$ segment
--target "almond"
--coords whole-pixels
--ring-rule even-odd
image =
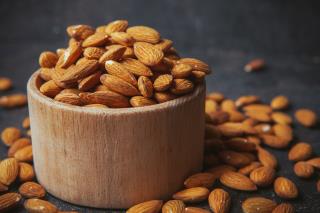
[[[132,26],[134,27],[129,27],[126,32],[130,35],[137,41],[146,42],[154,44],[158,43],[160,40],[160,34],[154,29],[150,27],[144,26]]]
[[[259,59],[254,59],[249,62],[245,65],[244,70],[245,72],[249,72],[261,70],[265,67],[265,61],[262,59],[261,59],[257,58]]]
[[[166,90],[171,86],[173,82],[173,78],[172,75],[166,74],[162,75],[160,75],[160,76],[156,78],[153,84],[154,89],[159,92],[162,92]]]
[[[216,179],[214,175],[210,173],[197,173],[187,178],[184,182],[185,187],[187,188],[200,187],[204,187],[208,188],[212,187],[213,184],[215,180]]]
[[[29,162],[33,160],[32,145],[27,145],[29,146],[26,146],[16,151],[14,155],[14,158],[21,162]]]
[[[93,34],[86,38],[82,43],[82,47],[99,47],[105,45],[108,41],[108,35],[104,33],[97,33]]]
[[[20,186],[19,189],[19,193],[23,196],[27,198],[40,198],[44,197],[46,193],[44,188],[40,185],[34,182],[26,182]]]
[[[298,195],[298,190],[295,184],[290,180],[284,177],[279,177],[275,180],[274,185],[274,190],[276,194],[280,197],[284,199],[292,199],[297,197]]]
[[[312,155],[312,148],[310,144],[302,142],[298,143],[291,148],[288,154],[288,159],[291,161],[301,161],[308,160]]]
[[[192,69],[193,69],[191,65],[181,63],[179,64],[178,64],[173,67],[171,72],[173,77],[176,78],[186,78],[191,75],[192,71]]]
[[[256,132],[256,130],[252,127],[248,125],[245,125],[241,123],[236,123],[228,122],[217,126],[218,130],[220,131],[223,136],[230,137],[234,137],[241,136],[245,134],[255,134]]]
[[[236,168],[232,166],[228,165],[221,164],[219,165],[214,167],[207,170],[206,172],[212,173],[215,178],[220,178],[222,174],[228,171],[236,171]]]
[[[272,127],[271,124],[265,123],[261,123],[254,126],[254,127],[256,131],[260,134],[273,134],[274,132]]]
[[[131,84],[116,76],[108,74],[105,74],[100,77],[100,79],[101,83],[106,86],[111,90],[119,93],[126,96],[135,96],[140,94],[137,88]]]
[[[138,88],[140,92],[144,97],[149,98],[153,96],[153,84],[151,80],[147,77],[143,76],[140,76],[138,80]]]
[[[153,100],[152,99],[141,96],[135,96],[131,98],[130,101],[131,106],[136,107],[140,107],[152,105],[156,104],[157,103]]]
[[[285,124],[277,124],[273,126],[274,134],[284,140],[289,142],[292,141],[293,137],[293,131],[291,127]]]
[[[271,115],[272,120],[276,123],[281,124],[291,125],[292,123],[292,119],[288,114],[280,112],[273,112]]]
[[[257,122],[256,120],[251,118],[246,118],[248,119],[245,119],[242,123],[246,125],[253,126],[257,125],[258,124],[258,120]]]
[[[164,56],[163,52],[157,48],[153,45],[145,42],[137,42],[135,43],[134,44],[134,53],[139,60],[141,62],[146,65],[151,66],[152,66],[156,65],[160,63]]]
[[[248,165],[239,169],[238,172],[244,175],[248,175],[254,170],[262,166],[263,165],[259,162],[255,161],[253,162],[252,162]]]
[[[59,94],[72,94],[79,95],[80,92],[81,94],[81,91],[77,89],[66,89],[62,90]]]
[[[130,106],[128,98],[122,95],[115,92],[109,91],[96,91],[98,92],[90,93],[80,93],[79,95],[83,101],[89,104],[101,104],[105,105],[109,107],[114,107],[119,108],[128,107]]]
[[[84,62],[75,66],[69,68],[65,74],[63,74],[59,81],[66,84],[74,83],[81,79],[82,79],[90,75],[96,71],[98,67],[98,61],[96,60],[85,60]]]
[[[248,95],[246,96],[242,96],[238,98],[235,102],[235,105],[238,107],[242,107],[246,105],[256,103],[260,101],[260,98],[257,96],[252,95]]]
[[[46,96],[54,98],[52,97],[54,97],[62,91],[62,88],[58,86],[54,80],[49,80],[51,81],[48,81],[41,85],[40,89],[39,89],[41,93],[45,95]]]
[[[126,20],[116,20],[112,22],[111,22],[106,26],[104,30],[106,34],[110,34],[109,35],[114,32],[122,32],[126,30],[128,26],[128,21]]]
[[[204,187],[196,187],[192,188],[189,188],[178,192],[173,195],[173,198],[188,203],[196,203],[201,202],[207,199],[210,193],[208,189]]]
[[[154,97],[157,101],[157,102],[162,103],[172,100],[176,98],[176,95],[173,94],[168,92],[155,92]]]
[[[256,145],[254,143],[250,143],[246,138],[233,138],[226,141],[225,140],[225,145],[229,148],[236,151],[245,152],[251,152],[256,150]]]
[[[193,80],[197,83],[202,83],[204,80],[207,74],[206,73],[201,71],[194,70],[191,72],[192,80]]]
[[[172,47],[173,43],[171,40],[167,39],[162,39],[162,40],[158,42],[160,43],[155,44],[155,47],[163,51],[164,52],[165,52]]]
[[[281,203],[283,204],[279,204],[272,212],[273,213],[295,213],[294,207],[291,204],[287,203]]]
[[[19,180],[22,182],[30,181],[34,179],[35,175],[34,171],[33,166],[27,163],[21,162],[19,162]]]
[[[212,92],[208,94],[207,94],[206,98],[209,99],[210,99],[218,103],[221,103],[224,99],[225,98],[223,94],[219,92]]]
[[[53,204],[47,201],[35,198],[33,198],[25,201],[24,204],[25,209],[29,212],[44,213],[57,213],[58,211],[57,207]]]
[[[211,73],[211,71],[208,65],[209,64],[207,64],[202,61],[198,59],[192,58],[183,58],[177,61],[179,62],[176,63],[181,64],[179,63],[187,64],[191,66],[192,66],[193,70],[196,70],[204,72],[207,74]]]
[[[26,129],[29,129],[30,127],[30,118],[29,117],[25,117],[22,122],[22,127]]]
[[[160,212],[161,208],[162,208],[163,202],[160,200],[150,200],[152,201],[148,201],[138,204],[137,204],[127,210],[126,213],[139,213],[143,212],[148,213],[156,213]]]
[[[257,186],[247,177],[239,173],[230,171],[227,171],[222,174],[220,178],[220,182],[224,185],[230,188],[243,191],[255,191],[257,190]]]
[[[117,44],[113,44],[105,47],[107,48],[105,49],[110,50],[118,48],[125,48],[125,50],[121,57],[121,59],[131,58],[135,58],[134,52],[132,47],[128,47],[121,45]],[[114,58],[113,60],[115,60]]]
[[[52,68],[56,66],[54,65],[56,65],[59,58],[57,54],[53,52],[47,51],[43,52],[42,52],[39,57],[39,63],[40,67],[45,68]]]
[[[109,60],[105,62],[105,67],[108,73],[114,76],[116,76],[129,83],[135,86],[137,86],[137,81],[133,74],[128,71],[123,65],[117,62],[112,60]]]
[[[289,144],[290,140],[277,136],[276,136],[269,134],[261,134],[260,136],[264,143],[265,144],[273,148],[281,149],[282,148],[286,148]]]
[[[278,164],[276,157],[265,149],[264,149],[260,147],[257,148],[258,153],[258,157],[259,161],[263,164],[262,165],[269,167],[276,168]]]
[[[317,121],[317,117],[316,113],[309,109],[300,109],[295,112],[295,117],[297,121],[301,124],[306,127],[312,127],[316,125]]]
[[[272,99],[271,104],[270,104],[273,109],[276,110],[283,110],[287,108],[288,108],[289,104],[289,100],[286,96],[280,95],[281,96],[277,96]]]
[[[236,111],[237,109],[237,108],[234,101],[230,99],[226,99],[222,101],[220,107],[221,105],[221,109],[226,112],[232,111]]]
[[[83,40],[87,38],[89,36],[93,34],[94,34],[94,29],[91,27],[87,25],[74,25],[67,27],[67,29],[66,30],[69,36],[77,40]]]
[[[246,112],[252,111],[257,112],[269,114],[272,113],[272,108],[270,106],[263,104],[249,104],[251,105],[244,106],[243,109]]]
[[[132,46],[134,42],[134,41],[133,37],[128,34],[129,33],[121,32],[114,32],[110,34],[111,38],[109,39],[114,43],[115,43],[125,46]]]
[[[71,65],[75,63],[82,53],[82,49],[80,43],[75,43],[71,45],[63,52],[63,53],[59,58],[56,64],[56,67],[61,68],[67,68]]]
[[[102,73],[99,71],[97,72],[96,72],[88,76],[80,81],[78,85],[79,90],[82,91],[86,92],[86,91],[90,90],[96,86],[100,83],[100,78]]]
[[[15,140],[15,141],[9,149],[8,152],[8,157],[13,157],[16,152],[21,149],[29,145],[31,145],[31,140],[28,138],[22,138]]]
[[[0,77],[0,91],[4,91],[8,90],[12,87],[12,83],[11,79],[3,77]]]
[[[229,120],[232,122],[241,122],[245,120],[246,119],[245,115],[240,112],[235,110],[230,110],[232,111],[228,111],[229,116]]]
[[[222,124],[228,121],[229,121],[229,114],[227,112],[221,111],[214,111],[209,113],[208,114],[208,115],[210,119],[210,123],[211,123],[215,125]],[[210,102],[212,101],[210,100],[209,100]],[[207,100],[206,103],[208,102]],[[206,105],[207,107],[207,104]]]
[[[213,212],[218,213],[228,213],[231,205],[231,198],[229,194],[229,193],[222,189],[218,188],[216,189],[214,189],[210,194],[208,199],[209,205]]]
[[[265,166],[261,167],[260,167],[254,170],[250,173],[250,179],[258,186],[264,187],[269,185],[272,184],[273,181],[275,177],[275,171],[272,167],[268,167]]]
[[[82,100],[79,96],[79,95],[71,93],[62,93],[61,95],[61,93],[56,96],[55,96],[54,100],[67,104],[69,104],[79,106],[83,105],[83,101]]]
[[[218,103],[213,100],[209,99],[208,98],[205,102],[205,112],[209,114],[218,111],[219,107]]]
[[[310,164],[306,162],[301,161],[297,162],[294,166],[294,171],[297,176],[303,178],[310,178],[314,173],[314,167]]]
[[[245,200],[242,204],[242,209],[244,213],[270,213],[274,210],[277,205],[275,202],[269,199],[262,197],[253,197]]]
[[[162,213],[184,213],[185,211],[185,205],[182,201],[178,200],[171,200],[167,201],[163,206],[162,209]]]
[[[123,60],[122,59],[121,64],[132,73],[139,76],[145,76],[149,77],[153,75],[153,74],[149,67],[145,66],[144,64],[139,61],[135,59],[129,58],[127,58]]]
[[[99,59],[105,52],[106,51],[102,48],[94,47],[87,47],[89,48],[85,48],[83,54],[86,58],[90,60],[92,59],[99,60]]]
[[[220,151],[218,155],[220,160],[225,163],[229,165],[233,166],[237,168],[240,168],[247,165],[251,163],[251,161],[247,156],[242,154],[242,153],[229,150],[224,150],[226,151]]]
[[[1,96],[0,99],[0,107],[9,108],[11,108],[23,106],[27,104],[27,99],[26,95],[22,94],[11,94],[13,95]]]
[[[194,207],[188,207],[186,208],[185,209],[185,213],[209,213],[211,212],[205,209]]]
[[[123,56],[126,50],[126,47],[122,46],[118,46],[111,48],[106,51],[99,59],[99,63],[102,65],[106,66],[106,61],[112,60],[117,61]]]
[[[2,160],[0,163],[0,182],[8,186],[15,181],[19,171],[19,166],[17,160],[13,158],[9,158]]]
[[[173,94],[180,95],[181,95],[192,92],[194,88],[194,83],[193,85],[192,81],[185,79],[174,79],[173,81],[172,88],[170,90]]]
[[[256,120],[260,122],[271,122],[272,120],[271,116],[269,114],[262,111],[246,111],[245,113],[248,117]]]
[[[317,158],[313,158],[307,161],[307,163],[311,165],[317,169],[320,169],[320,157],[315,157]]]
[[[1,139],[6,146],[12,146],[16,140],[20,138],[21,134],[21,131],[18,129],[14,127],[8,127],[4,129],[1,134]]]
[[[0,196],[0,212],[7,212],[7,210],[8,210],[15,207],[21,201],[22,197],[17,193],[7,193]]]

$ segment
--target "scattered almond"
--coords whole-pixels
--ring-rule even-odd
[[[250,173],[250,179],[258,186],[264,187],[269,185],[272,184],[273,181],[275,177],[275,171],[272,167],[268,167],[265,166],[261,167],[260,167],[254,170]]]
[[[262,197],[253,197],[246,199],[242,204],[242,209],[244,213],[271,213],[276,206],[277,206],[276,202],[273,201],[269,199]]]
[[[255,161],[253,162],[250,163],[250,164],[239,169],[238,172],[244,175],[248,175],[254,170],[262,166],[263,165],[259,162]]]
[[[273,112],[271,115],[272,120],[276,123],[280,124],[291,125],[292,123],[292,119],[288,114],[281,112]]]
[[[313,166],[314,168],[319,169],[320,169],[320,157],[316,157],[314,158],[313,158],[307,161],[307,163]]]
[[[34,182],[26,182],[20,186],[19,189],[19,193],[23,196],[27,198],[41,198],[45,196],[45,189],[40,185]]]
[[[208,188],[212,187],[213,184],[216,178],[213,174],[209,173],[197,173],[187,178],[184,182],[185,187],[187,188],[200,187],[204,187]]]
[[[257,190],[257,186],[247,177],[239,173],[230,171],[227,171],[222,174],[220,178],[220,182],[224,185],[233,189],[244,191],[255,191]]]
[[[10,146],[13,145],[16,140],[20,138],[21,134],[21,131],[18,129],[14,127],[8,127],[4,129],[1,134],[1,139],[6,146]]]
[[[238,107],[242,107],[246,105],[256,103],[260,101],[260,98],[257,96],[251,95],[247,95],[249,96],[242,96],[240,97],[235,101],[235,105]]]
[[[3,77],[0,77],[0,91],[4,91],[8,90],[12,87],[12,83],[11,79]]]
[[[47,201],[35,198],[31,198],[33,199],[29,199],[24,202],[24,206],[28,212],[45,213],[57,213],[58,211],[57,207],[53,204]]]
[[[18,177],[19,175],[19,180],[22,182],[30,181],[34,179],[35,175],[35,173],[32,165],[31,165],[27,163],[21,162],[19,162],[19,172]]]
[[[286,96],[280,95],[281,96],[276,96],[276,97],[272,99],[271,104],[270,104],[273,109],[276,110],[283,110],[287,108],[288,108],[289,104],[289,100]]]
[[[8,186],[15,181],[17,176],[19,172],[19,167],[18,162],[16,159],[12,158],[8,158],[3,160],[0,162],[0,182]]]
[[[194,207],[188,207],[186,208],[185,209],[185,213],[209,213],[211,212],[205,209]]]
[[[284,199],[292,199],[297,197],[298,195],[298,190],[295,184],[290,180],[284,177],[279,177],[275,180],[274,185],[274,190],[276,194],[280,197]]]
[[[314,167],[310,164],[306,162],[301,161],[297,162],[294,166],[294,171],[297,176],[303,178],[310,178],[314,173]]]
[[[295,213],[294,207],[291,204],[287,203],[281,203],[283,204],[279,204],[272,212],[273,213]]]
[[[14,158],[21,162],[29,162],[33,160],[32,145],[27,145],[29,146],[26,146],[16,151],[14,155]]]
[[[162,209],[162,213],[184,213],[185,211],[185,205],[182,201],[178,200],[171,200],[167,201],[163,206]]]
[[[222,189],[218,188],[216,189],[214,189],[210,194],[208,199],[209,205],[213,212],[218,213],[228,213],[231,205],[231,198],[229,194],[229,193]]]
[[[22,94],[11,94],[13,95],[1,96],[0,99],[0,107],[9,108],[19,107],[23,106],[27,104],[27,99],[26,95]]]
[[[295,112],[295,117],[297,121],[301,124],[306,127],[314,127],[317,122],[317,117],[316,113],[309,109],[300,109]]]
[[[15,207],[20,202],[22,198],[20,194],[16,193],[7,193],[0,196],[0,212],[7,212],[7,210],[9,210]]]
[[[307,160],[311,157],[313,150],[312,152],[312,148],[310,144],[302,142],[298,143],[291,148],[288,154],[288,157],[290,161],[302,161]]]
[[[208,198],[209,194],[210,193],[208,189],[204,187],[193,187],[195,188],[191,188],[183,190],[178,192],[173,195],[173,199],[181,200],[182,201],[188,203],[197,203],[205,200]]]
[[[20,138],[16,140],[15,140],[13,144],[10,147],[8,151],[8,157],[14,157],[14,154],[19,150],[27,146],[31,145],[31,140],[28,138]]]
[[[262,59],[255,59],[251,60],[248,64],[246,64],[244,68],[245,72],[249,72],[261,70],[265,67],[265,61]]]

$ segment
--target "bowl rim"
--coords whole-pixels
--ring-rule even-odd
[[[113,114],[122,114],[141,113],[162,111],[178,107],[183,105],[188,102],[190,102],[196,98],[200,95],[205,92],[206,85],[204,80],[202,84],[197,84],[195,88],[192,93],[184,95],[175,99],[166,102],[148,106],[140,107],[115,108],[108,108],[88,107],[78,106],[59,102],[53,99],[42,94],[37,87],[36,82],[40,80],[39,71],[35,71],[28,80],[27,87],[28,98],[32,97],[34,99],[49,107],[63,110],[68,111],[83,113],[94,114],[106,114],[104,115]]]

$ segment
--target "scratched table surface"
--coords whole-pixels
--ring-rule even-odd
[[[6,76],[12,78],[14,82],[14,88],[10,91],[0,95],[18,92],[25,92],[27,79],[38,66],[37,62],[39,54],[44,50],[53,50],[66,45],[67,39],[65,29],[67,25],[84,23],[95,26],[104,24],[115,19],[128,19],[131,25],[145,25],[152,26],[160,31],[163,37],[169,38],[175,42],[175,46],[180,52],[182,56],[192,56],[202,59],[210,64],[215,72],[207,79],[207,91],[220,91],[230,98],[235,98],[241,95],[252,94],[261,96],[263,100],[267,102],[276,95],[282,94],[288,96],[292,103],[289,113],[300,107],[306,107],[315,110],[320,116],[320,46],[319,42],[320,34],[320,4],[319,0],[300,1],[296,0],[268,1],[245,0],[241,1],[223,0],[187,1],[175,1],[171,0],[153,1],[148,0],[138,1],[114,1],[92,0],[65,1],[61,0],[47,1],[1,0],[0,5],[0,21],[1,25],[0,38],[0,76]],[[273,151],[280,162],[280,168],[277,174],[289,177],[298,185],[300,192],[299,198],[290,202],[295,206],[296,212],[303,213],[320,212],[320,193],[316,192],[315,184],[319,174],[308,180],[302,180],[293,175],[292,163],[287,160],[287,151]],[[315,155],[320,155],[320,128],[307,129],[295,124],[295,141],[305,141],[311,143],[314,149]],[[21,121],[28,113],[27,107],[9,110],[0,109],[0,129],[10,126],[21,127]],[[230,189],[225,189],[232,195],[232,207],[231,212],[240,212],[241,201],[250,196],[261,195],[281,202],[270,187],[253,193],[238,192]],[[121,212],[121,210],[115,210],[95,209],[77,206],[62,201],[48,194],[46,198],[64,210],[76,210],[82,212]],[[254,57],[260,57],[265,59],[268,65],[266,69],[260,72],[250,74],[243,72],[243,67],[246,62]],[[6,158],[7,148],[1,143],[0,148],[0,158]],[[18,208],[11,211],[21,213],[26,211],[22,208]],[[19,186],[15,185],[10,188],[14,191]],[[209,208],[204,203],[198,206]]]

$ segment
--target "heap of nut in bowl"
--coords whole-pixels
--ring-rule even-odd
[[[67,48],[58,49],[54,52],[48,51],[42,52],[39,58],[39,76],[44,81],[39,89],[42,94],[57,101],[78,106],[118,108],[147,106],[168,101],[192,92],[198,84],[202,83],[206,75],[210,73],[210,67],[202,61],[194,58],[180,58],[171,40],[162,38],[158,31],[150,27],[144,26],[128,26],[128,20],[116,20],[106,25],[93,28],[87,25],[77,25],[69,26],[66,31],[70,38]]]

